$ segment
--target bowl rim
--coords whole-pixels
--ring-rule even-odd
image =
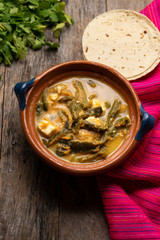
[[[64,172],[67,173],[75,175],[95,175],[109,170],[117,165],[122,162],[135,147],[137,143],[137,142],[133,136],[133,138],[130,142],[126,148],[124,152],[121,153],[121,155],[116,157],[113,161],[109,162],[109,164],[103,164],[106,159],[101,161],[99,161],[92,163],[85,163],[85,164],[66,161],[58,157],[57,157],[51,153],[50,158],[47,153],[49,152],[43,144],[36,144],[30,133],[29,127],[26,118],[26,109],[22,110],[24,111],[20,110],[20,116],[23,130],[28,141],[31,145],[35,152],[48,164],[56,169]],[[31,89],[26,93],[26,106],[27,104],[28,96],[29,96],[34,87],[38,82],[40,80],[44,77],[49,74],[53,71],[59,68],[62,68],[68,65],[79,65],[83,64],[88,65],[97,66],[103,69],[105,68],[106,69],[120,79],[120,81],[123,81],[129,90],[134,100],[136,107],[137,117],[138,121],[137,123],[135,135],[139,129],[141,120],[140,119],[140,114],[139,107],[141,103],[135,91],[132,86],[127,79],[114,69],[110,67],[103,64],[91,61],[81,60],[78,60],[74,61],[70,61],[58,64],[46,70],[36,77],[36,81],[33,87],[29,88]],[[42,147],[43,145],[43,149],[41,149]]]

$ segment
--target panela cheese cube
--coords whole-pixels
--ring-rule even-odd
[[[40,132],[47,137],[50,137],[53,133],[57,131],[57,127],[49,120],[46,119],[42,120],[39,124],[38,122],[37,127]]]
[[[95,107],[100,107],[101,106],[103,111],[105,111],[106,110],[105,103],[104,101],[100,99],[94,98],[92,101],[92,106]]]

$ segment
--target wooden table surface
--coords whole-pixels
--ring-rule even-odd
[[[2,80],[0,83],[0,152],[1,159],[0,164],[0,240],[98,240],[109,239],[108,227],[103,208],[95,177],[83,177],[67,176],[52,169],[42,162],[34,153],[26,141],[23,134],[20,123],[17,100],[13,91],[13,87],[17,82],[27,80],[37,75],[56,64],[67,61],[83,59],[82,52],[81,40],[83,32],[87,24],[96,16],[108,10],[119,8],[131,9],[139,11],[152,1],[149,0],[66,0],[67,5],[65,11],[72,16],[75,22],[74,26],[65,29],[60,36],[60,48],[54,52],[43,49],[33,52],[30,48],[24,61],[18,61],[13,63],[10,67],[0,66],[0,71],[2,74]],[[53,41],[53,36],[52,31],[47,31],[47,39]]]

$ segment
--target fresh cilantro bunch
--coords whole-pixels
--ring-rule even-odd
[[[4,62],[6,65],[10,65],[13,60],[18,58],[22,59],[26,56],[28,46],[35,50],[41,48],[43,44],[49,47],[55,49],[59,47],[59,43],[52,43],[45,40],[45,36],[44,31],[47,27],[53,29],[55,35],[58,39],[61,29],[67,24],[72,24],[73,22],[72,18],[63,11],[65,7],[65,2],[61,2],[61,0],[4,0],[0,0],[0,62]]]

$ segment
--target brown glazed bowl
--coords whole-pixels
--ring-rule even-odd
[[[79,175],[95,175],[106,171],[114,167],[122,162],[134,148],[138,141],[140,141],[144,134],[151,130],[154,124],[154,118],[144,111],[139,99],[131,85],[120,73],[109,67],[98,63],[86,61],[72,61],[70,62],[66,62],[52,67],[35,78],[28,81],[16,84],[14,89],[19,101],[20,113],[21,121],[23,130],[28,141],[38,155],[48,164],[56,169],[70,174]],[[104,160],[96,162],[84,164],[80,163],[72,163],[64,160],[52,154],[42,143],[37,133],[35,126],[35,109],[37,101],[45,88],[62,79],[72,76],[76,76],[77,75],[83,75],[102,79],[119,91],[127,102],[129,107],[132,124],[129,131],[129,136],[115,152]],[[141,119],[143,114],[143,119]]]

